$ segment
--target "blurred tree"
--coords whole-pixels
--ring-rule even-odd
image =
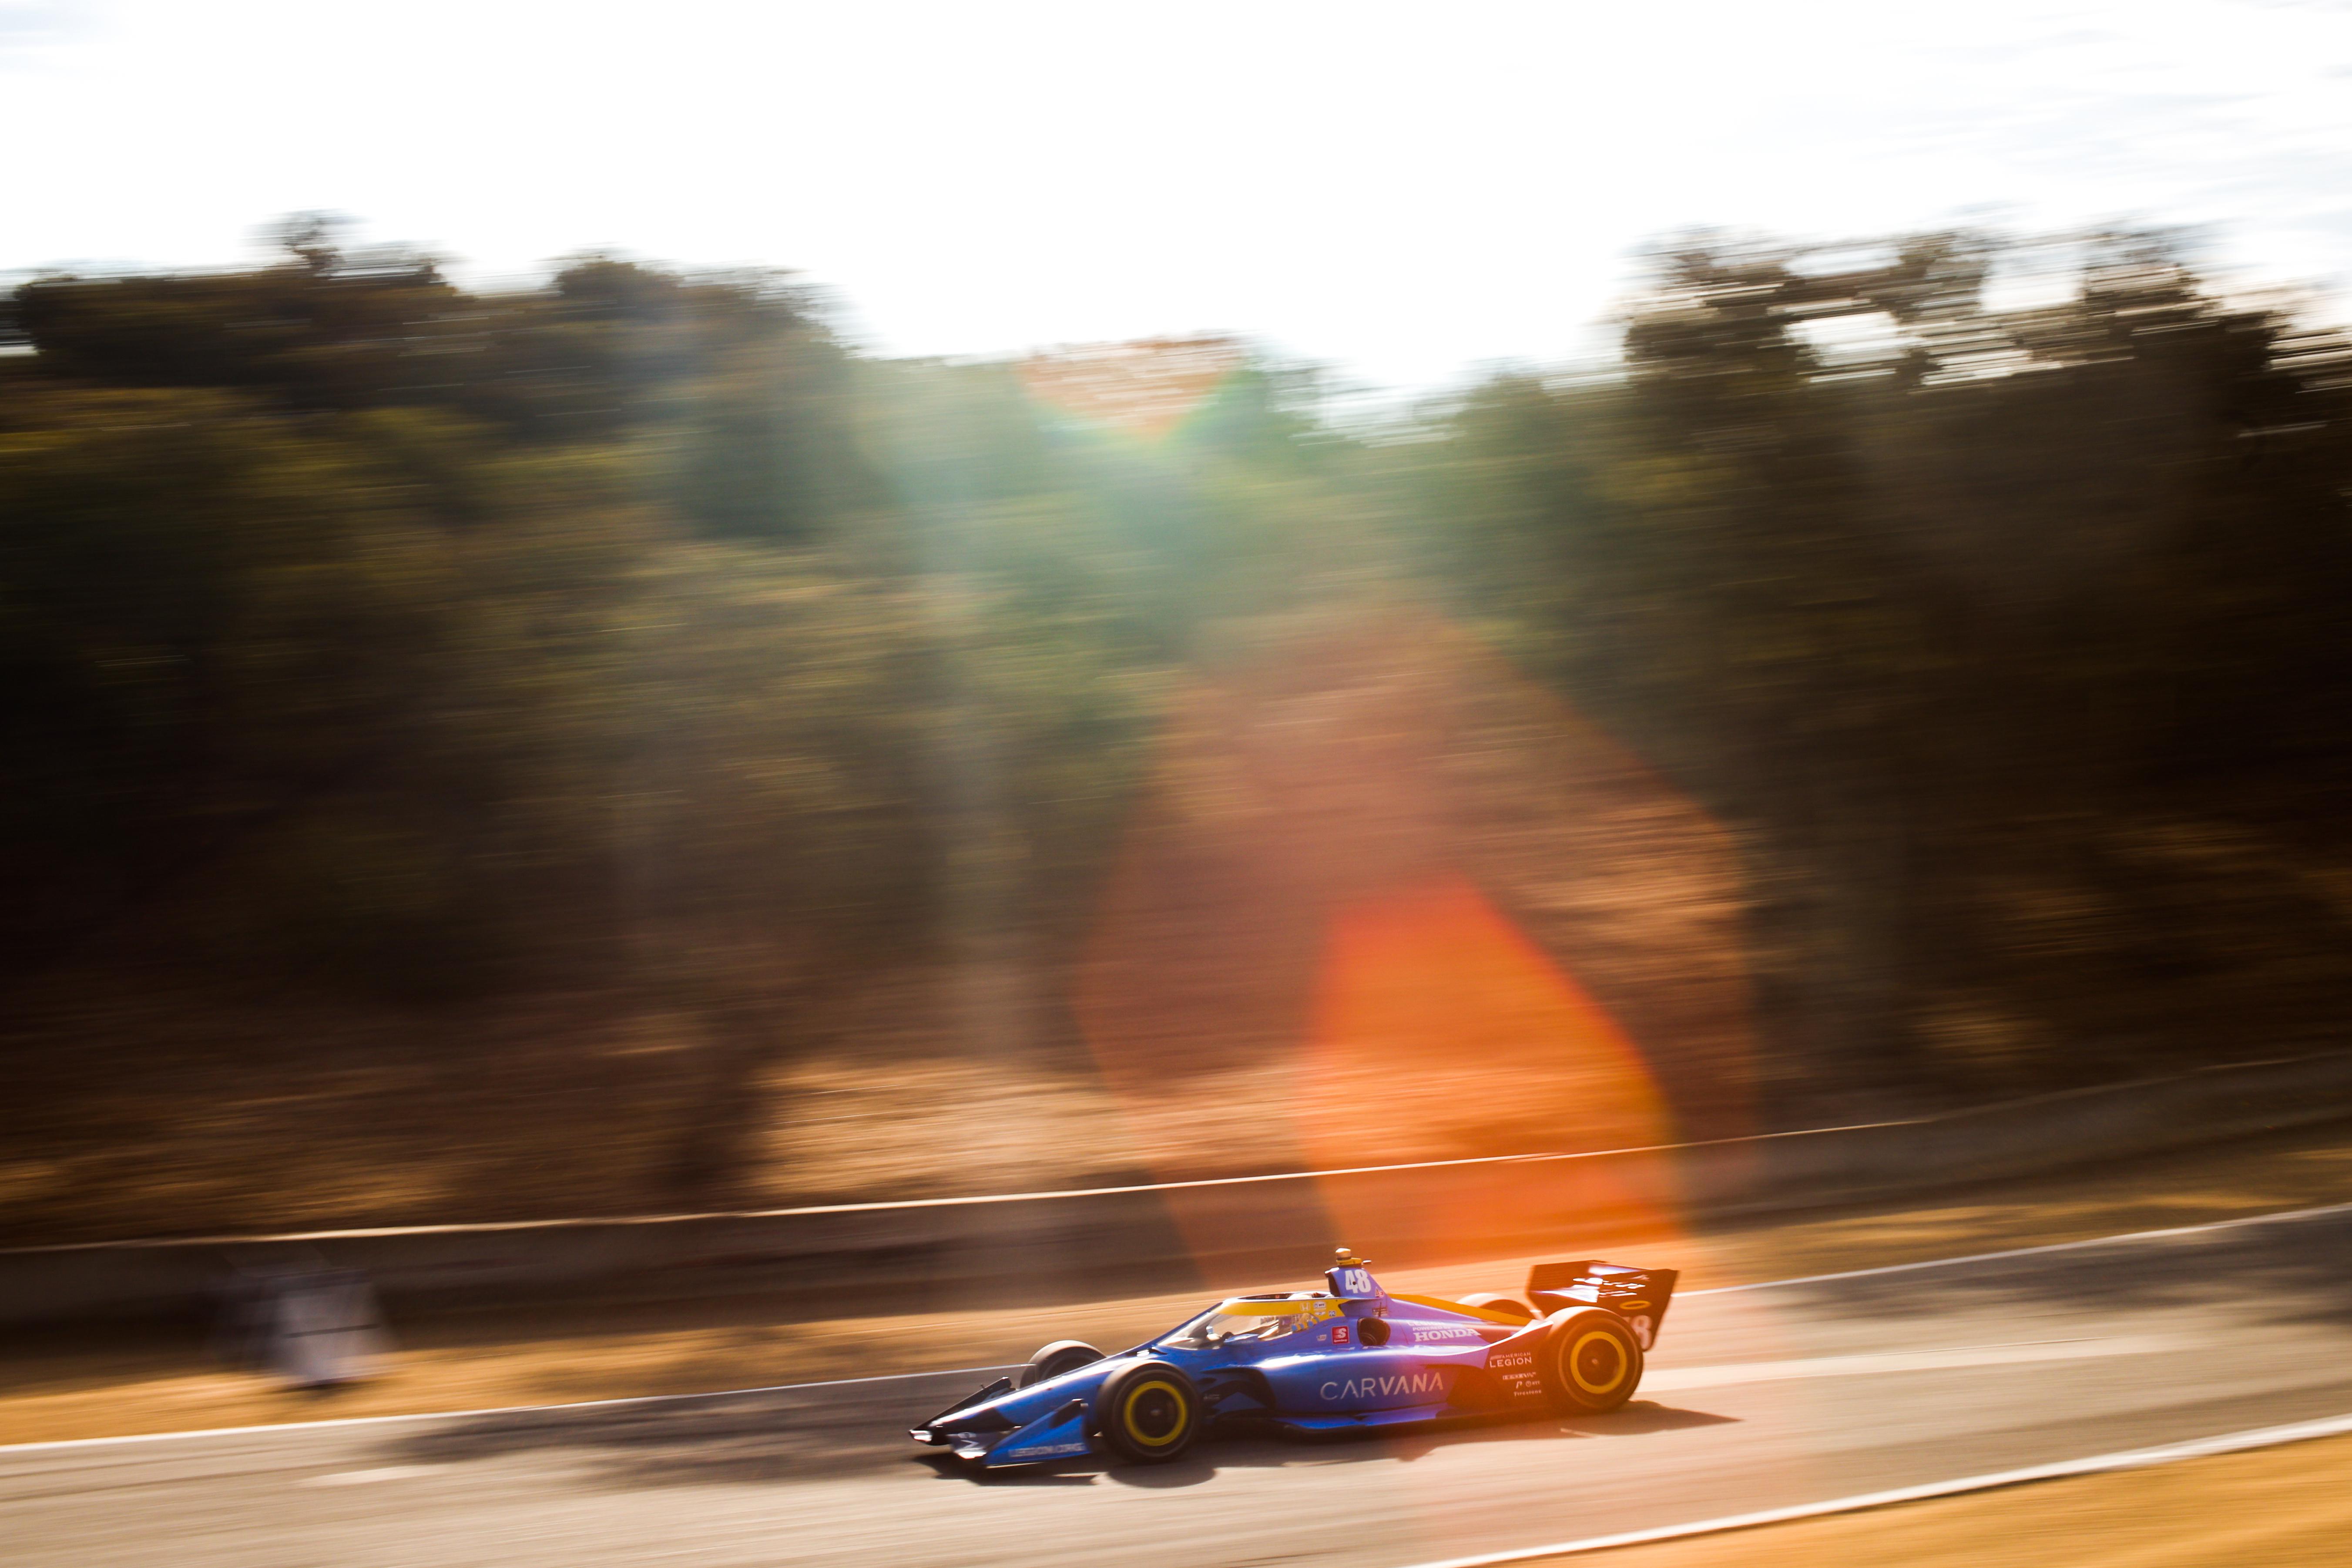
[[[922,958],[1048,973],[1081,937],[1181,675],[1274,624],[1431,599],[1621,736],[1738,833],[1750,874],[1771,1091],[1790,1119],[1866,1100],[2078,1081],[2320,1037],[2352,997],[2346,820],[2352,362],[2341,339],[2212,293],[2162,244],[2126,236],[2086,247],[2072,298],[2027,310],[1990,305],[1985,281],[2019,258],[1980,237],[1939,234],[1828,251],[1696,243],[1667,252],[1627,319],[1622,367],[1580,380],[1497,375],[1423,421],[1360,439],[1320,420],[1314,381],[1220,339],[1180,339],[991,366],[857,357],[788,276],[678,274],[605,256],[574,258],[544,288],[469,292],[415,252],[351,250],[333,224],[297,219],[272,264],[220,274],[34,279],[0,312],[0,861],[10,971],[133,954],[261,992],[296,981],[361,999],[622,984],[706,1025],[706,1084],[676,1180],[715,1194],[740,1163],[756,1084],[823,987]]]
[[[2346,700],[2347,417],[2343,346],[2271,311],[2217,301],[2160,243],[2127,236],[2091,246],[2080,293],[2061,306],[2004,312],[1983,304],[1981,279],[2003,258],[1984,241],[1940,235],[1879,247],[1883,264],[1837,267],[1802,251],[1696,246],[1663,257],[1655,291],[1629,318],[1624,378],[1565,387],[1503,379],[1472,395],[1425,454],[1426,506],[1458,521],[1433,542],[1468,612],[1502,613],[1502,635],[1750,834],[1767,994],[1788,1089],[2084,1080],[2228,1047],[2254,1016],[2267,1039],[2314,1038],[2340,1017],[2352,972],[2335,960],[2350,910],[2291,864],[2303,852],[2341,858],[2342,729],[2321,719]],[[2237,869],[2226,898],[2180,851],[2209,840]],[[2069,910],[2057,930],[2020,924],[2034,906]]]

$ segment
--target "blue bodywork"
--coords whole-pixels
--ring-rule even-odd
[[[1673,1291],[1675,1273],[1585,1262],[1538,1267],[1529,1283],[1535,1318],[1430,1297],[1390,1295],[1359,1260],[1346,1259],[1326,1275],[1327,1289],[1230,1298],[1161,1336],[1022,1389],[1002,1378],[911,1431],[911,1436],[987,1468],[1034,1464],[1106,1452],[1095,1416],[1096,1399],[1113,1375],[1142,1360],[1166,1363],[1190,1375],[1209,1424],[1255,1421],[1301,1432],[1336,1432],[1450,1418],[1541,1413],[1549,1407],[1538,1362],[1547,1340],[1562,1322],[1600,1307],[1622,1321],[1635,1342],[1647,1350]]]

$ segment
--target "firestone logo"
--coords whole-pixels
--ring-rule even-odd
[[[1318,1392],[1325,1401],[1354,1400],[1405,1394],[1434,1394],[1443,1391],[1443,1379],[1438,1373],[1425,1372],[1391,1376],[1371,1376],[1323,1383]]]

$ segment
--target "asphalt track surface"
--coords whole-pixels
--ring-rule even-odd
[[[2268,1221],[1706,1294],[1678,1300],[1637,1401],[1617,1415],[1332,1440],[1219,1437],[1165,1468],[1119,1468],[1091,1462],[979,1479],[907,1442],[902,1430],[970,1388],[970,1373],[662,1400],[0,1450],[0,1560],[9,1563],[349,1568],[399,1564],[1193,1564],[1382,1568],[1744,1514],[2352,1412],[2352,1210],[2328,1210]]]

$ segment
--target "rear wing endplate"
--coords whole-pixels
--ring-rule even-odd
[[[1565,1308],[1586,1305],[1606,1308],[1624,1318],[1645,1352],[1654,1345],[1679,1277],[1678,1270],[1637,1268],[1592,1259],[1538,1265],[1531,1270],[1528,1289],[1530,1300],[1539,1314],[1547,1315]]]

